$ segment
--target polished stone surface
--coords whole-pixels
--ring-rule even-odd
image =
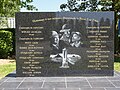
[[[12,73],[0,80],[0,90],[120,90],[120,72],[115,72],[113,78],[112,76],[110,77],[106,76],[102,77],[16,77],[16,72],[14,72]]]

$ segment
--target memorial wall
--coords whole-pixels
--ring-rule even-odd
[[[33,12],[35,13],[29,12],[22,12],[20,13],[16,13],[16,53],[17,71],[16,69],[17,76],[30,76],[28,77],[51,76],[112,76],[113,74],[114,51],[114,13],[112,12]]]

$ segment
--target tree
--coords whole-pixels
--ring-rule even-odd
[[[98,11],[99,10],[98,6],[99,2],[98,0],[67,0],[67,4],[63,4],[59,7],[64,11],[66,10],[73,11]]]
[[[23,7],[29,10],[37,10],[36,7],[35,7],[32,5],[29,4],[34,1],[32,0],[0,0],[0,17],[8,17],[13,16],[16,14],[14,13],[20,11],[20,8],[24,8]]]
[[[97,0],[82,0],[80,1],[79,10],[82,11],[80,10],[85,11],[99,11],[99,7],[98,4],[99,6],[99,1]]]
[[[120,12],[120,0],[67,0],[67,3],[66,4],[62,4],[60,5],[60,9],[64,10],[63,11],[67,10],[68,12],[68,10],[71,11],[111,11]]]
[[[104,11],[113,11],[118,12],[120,9],[120,0],[101,0],[100,3],[101,7],[102,6],[101,10]]]
[[[64,9],[69,9],[71,11],[79,11],[79,6],[77,0],[67,0],[67,4],[63,4],[60,6],[60,10],[61,8],[64,12],[66,10]]]

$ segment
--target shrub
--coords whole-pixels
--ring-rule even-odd
[[[6,31],[2,30],[0,32],[0,58],[7,58],[12,50],[13,49],[12,46],[12,40],[13,42],[12,37],[12,33],[10,31]]]
[[[118,55],[114,57],[114,61],[116,62],[120,62],[120,56]]]

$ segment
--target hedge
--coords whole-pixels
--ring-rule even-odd
[[[13,41],[12,36],[13,36],[12,32],[3,30],[0,30],[0,58],[8,58],[8,57],[12,51],[13,50],[13,46],[12,45]]]

